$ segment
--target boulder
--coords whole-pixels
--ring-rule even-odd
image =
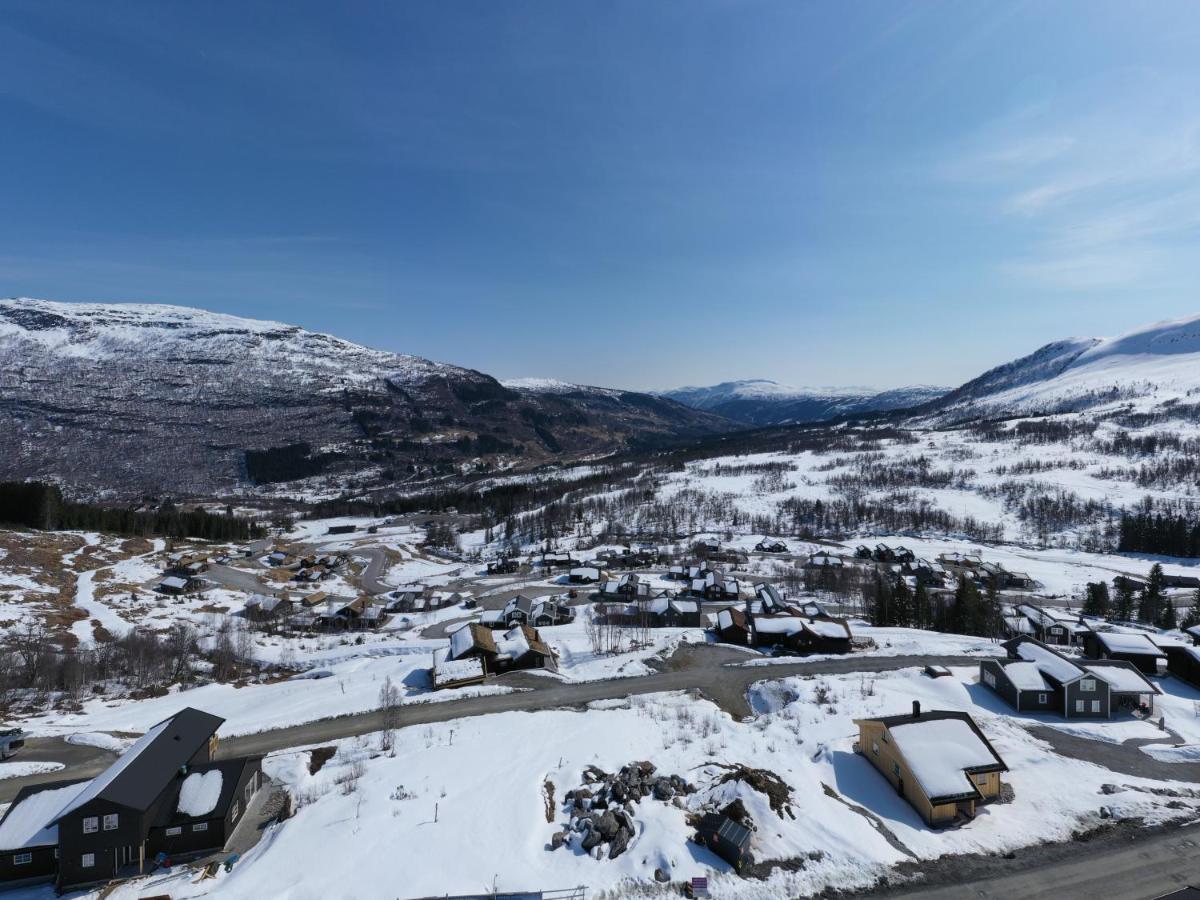
[[[606,811],[597,819],[593,820],[593,825],[599,833],[603,836],[605,840],[611,840],[616,834],[620,827],[615,815],[612,811]]]
[[[551,849],[557,849],[565,844],[567,839],[567,833],[560,831],[551,836]]]
[[[610,843],[608,858],[613,859],[622,854],[627,848],[633,836],[632,832],[624,828],[620,828],[613,837]]]
[[[659,883],[668,883],[670,880],[670,875],[660,868],[656,868],[654,872],[654,880]]]

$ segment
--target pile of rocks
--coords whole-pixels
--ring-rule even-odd
[[[635,833],[634,805],[647,797],[685,808],[684,798],[696,789],[678,775],[659,775],[652,763],[644,761],[625,765],[618,773],[611,774],[590,765],[583,773],[584,786],[565,793],[564,802],[569,818],[567,828],[552,835],[550,847],[554,849],[578,841],[580,848],[598,858],[615,858],[626,850]]]

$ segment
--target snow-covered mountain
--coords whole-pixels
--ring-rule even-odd
[[[865,387],[793,387],[762,379],[726,382],[706,387],[683,387],[658,394],[696,409],[712,412],[734,420],[757,426],[823,421],[850,415],[907,408],[923,404],[944,394],[947,388],[920,386],[881,391]]]
[[[1034,414],[1058,413],[1091,410],[1098,414],[1118,410],[1147,411],[1200,404],[1200,315],[1146,326],[1116,338],[1073,338],[1048,344],[1029,355],[992,369],[920,409],[923,418],[939,423]]]
[[[27,299],[0,300],[0,478],[56,478],[71,485],[120,493],[161,492],[209,494],[259,481],[275,481],[330,472],[351,473],[382,482],[478,458],[530,462],[727,429],[731,423],[659,398],[619,391],[553,394],[509,389],[488,374],[407,355],[377,350],[287,324],[253,320],[177,306],[61,303]]]

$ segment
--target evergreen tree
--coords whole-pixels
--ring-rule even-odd
[[[1198,588],[1194,594],[1193,601],[1191,606],[1185,615],[1181,625],[1182,629],[1186,629],[1200,624],[1200,588]]]
[[[1132,618],[1134,605],[1134,594],[1132,586],[1127,582],[1114,579],[1114,583],[1116,590],[1116,596],[1113,608],[1112,617],[1119,621],[1128,621]]]
[[[1087,583],[1084,603],[1082,609],[1084,615],[1103,617],[1108,615],[1110,607],[1110,597],[1107,584],[1103,582]]]
[[[1161,611],[1157,623],[1158,627],[1165,630],[1173,629],[1177,627],[1177,614],[1173,603],[1168,599],[1164,599],[1161,605]]]
[[[896,581],[895,588],[892,595],[892,620],[890,624],[906,627],[912,625],[912,593],[904,577],[900,576]]]
[[[961,634],[978,634],[980,626],[980,600],[978,588],[971,579],[964,577],[959,579],[950,612],[948,623],[951,631]]]
[[[930,628],[933,623],[933,616],[930,607],[930,600],[926,586],[923,581],[919,581],[913,598],[913,606],[912,625],[917,628]]]
[[[1138,611],[1138,619],[1142,622],[1156,624],[1162,616],[1162,606],[1164,602],[1164,578],[1161,564],[1155,563],[1151,568],[1146,587],[1143,591]]]

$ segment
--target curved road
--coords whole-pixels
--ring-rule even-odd
[[[972,661],[969,657],[945,656],[848,657],[826,660],[743,667],[725,665],[748,658],[744,652],[715,645],[694,645],[671,660],[671,670],[644,676],[567,684],[546,677],[517,672],[498,678],[497,683],[521,689],[513,693],[444,701],[404,704],[397,713],[398,728],[503,712],[582,707],[592,701],[671,691],[695,690],[738,718],[752,713],[745,694],[754,682],[790,676],[886,671],[931,663],[951,665]],[[378,710],[336,717],[253,734],[221,738],[217,754],[219,758],[273,752],[294,747],[352,737],[382,730],[382,715]],[[55,737],[31,740],[29,746],[37,744],[37,755],[23,751],[19,759],[42,759],[64,763],[67,767],[55,773],[0,780],[0,802],[8,802],[23,785],[86,777],[99,773],[113,758],[111,753],[68,743]]]

